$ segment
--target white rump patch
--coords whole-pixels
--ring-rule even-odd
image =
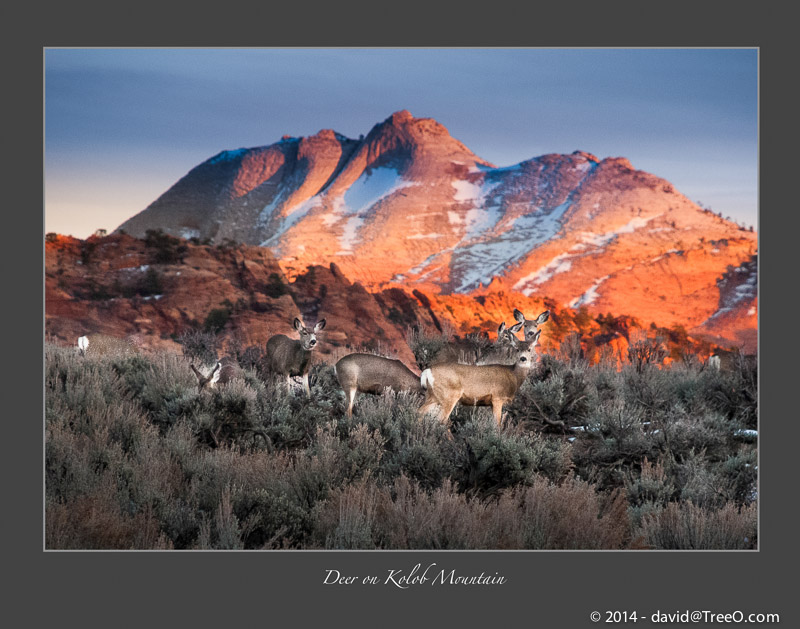
[[[220,377],[221,371],[222,368],[220,363],[219,362],[211,369],[215,369],[214,374],[209,384],[213,386],[217,383]]]
[[[430,368],[424,370],[421,374],[420,378],[421,386],[426,389],[434,384],[434,379]]]

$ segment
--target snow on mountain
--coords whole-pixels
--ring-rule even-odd
[[[502,169],[483,160],[450,135],[442,124],[400,110],[375,127],[356,141],[328,129],[304,138],[286,137],[270,146],[223,151],[192,170],[151,205],[119,228],[140,237],[148,228],[220,242],[226,238],[271,248],[289,279],[303,273],[310,265],[335,263],[345,275],[372,290],[396,287],[446,294],[509,291],[603,312],[625,313],[670,325],[700,326],[717,313],[719,318],[741,303],[751,309],[757,283],[755,272],[740,271],[735,290],[718,282],[730,269],[741,267],[757,254],[757,235],[697,206],[659,177],[636,169],[624,158],[599,159],[587,152],[542,155]]]

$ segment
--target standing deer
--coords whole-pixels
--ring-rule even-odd
[[[356,392],[375,394],[382,393],[386,387],[396,392],[407,391],[422,393],[421,379],[400,361],[371,354],[355,353],[343,357],[335,364],[334,369],[337,379],[345,393],[347,408],[346,412],[348,417],[352,415],[352,410],[355,398]]]
[[[102,334],[90,334],[79,337],[77,342],[78,351],[81,356],[88,356],[92,357],[112,355],[115,356],[132,354],[140,351],[141,341],[137,336],[133,335],[123,338]]]
[[[241,370],[236,360],[232,357],[225,357],[217,362],[206,377],[196,368],[194,364],[190,364],[190,367],[195,374],[198,380],[198,392],[202,391],[206,386],[214,387],[218,384],[225,385],[241,374]]]
[[[423,371],[420,378],[422,386],[427,389],[425,400],[419,411],[423,416],[437,404],[440,408],[440,420],[447,421],[456,404],[479,406],[491,406],[497,424],[501,427],[503,406],[512,400],[529,373],[535,358],[535,347],[542,331],[538,330],[533,335],[531,339],[526,341],[519,341],[514,337],[510,337],[511,343],[515,348],[516,360],[513,365],[465,365],[453,362],[435,365]]]
[[[513,312],[514,318],[523,326],[524,332],[524,339],[527,341],[531,340],[536,333],[538,327],[549,319],[550,314],[549,310],[544,311],[535,319],[526,319],[524,314],[520,310],[515,308]]]
[[[310,390],[308,376],[310,365],[311,353],[318,343],[316,334],[326,326],[326,319],[320,320],[310,332],[299,318],[295,318],[293,324],[300,335],[300,340],[293,340],[283,334],[274,335],[266,342],[267,364],[269,369],[273,374],[286,376],[287,387],[290,386],[291,378],[295,376],[302,376],[304,388],[307,396],[310,397]]]

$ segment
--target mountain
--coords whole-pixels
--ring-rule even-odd
[[[370,291],[404,287],[432,295],[483,295],[509,293],[600,313],[622,313],[667,326],[677,325],[722,340],[752,346],[755,342],[757,297],[754,283],[758,235],[697,205],[678,192],[670,182],[634,168],[626,158],[599,159],[588,152],[543,155],[500,169],[471,152],[439,123],[400,110],[375,127],[364,137],[354,141],[329,129],[305,138],[286,137],[271,146],[224,151],[196,167],[142,212],[118,228],[140,238],[151,228],[186,238],[229,240],[271,248],[288,279],[296,278],[313,265],[335,264],[343,274]]]

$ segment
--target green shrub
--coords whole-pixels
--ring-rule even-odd
[[[231,317],[231,312],[230,308],[224,307],[220,308],[212,309],[207,315],[203,324],[203,328],[206,333],[219,333],[226,325]]]
[[[175,264],[182,263],[188,249],[186,245],[182,243],[181,239],[171,236],[165,233],[160,229],[155,230],[149,229],[145,233],[144,244],[150,251],[151,262],[157,264]]]

